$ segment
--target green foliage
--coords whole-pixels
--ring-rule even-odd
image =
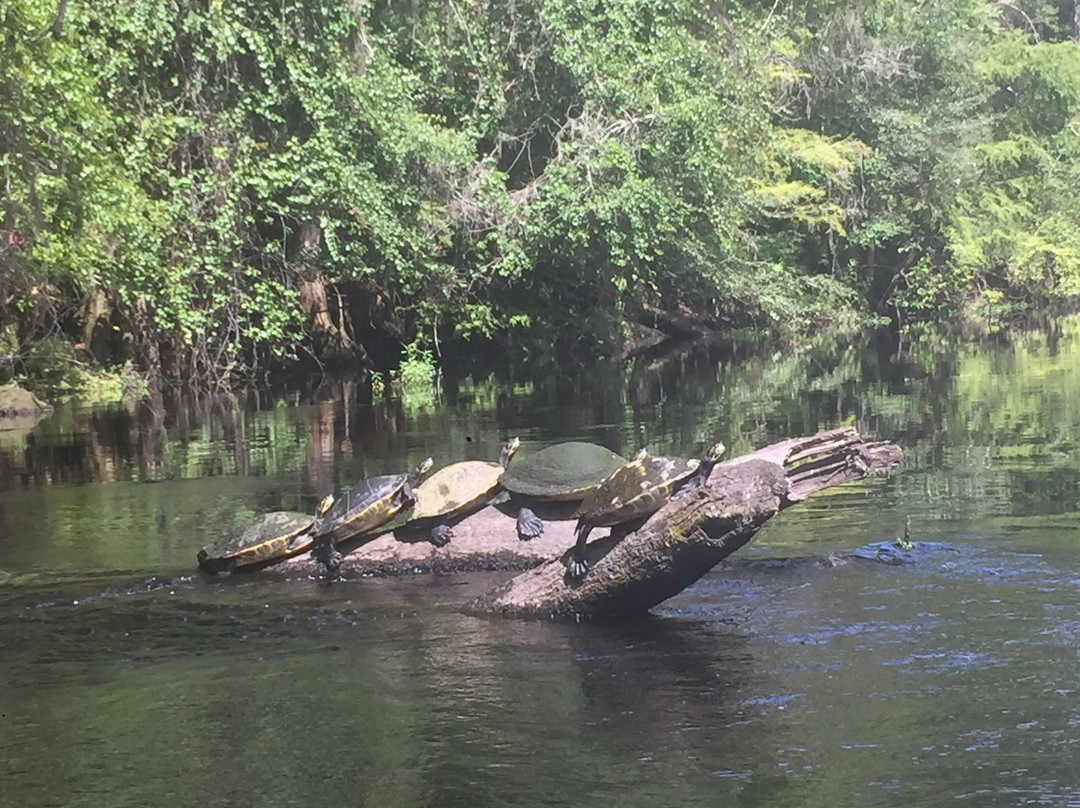
[[[750,193],[766,215],[789,220],[812,229],[822,227],[829,233],[846,236],[845,221],[853,212],[850,195],[860,163],[872,153],[865,145],[853,137],[842,140],[826,137],[804,129],[792,128],[777,131],[773,144],[773,161],[770,167],[773,181],[757,178]]]
[[[432,351],[419,347],[415,342],[405,346],[405,354],[402,360],[400,370],[400,377],[404,390],[414,392],[430,389],[437,371],[436,363]]]
[[[73,396],[84,404],[109,403],[124,401],[137,401],[147,396],[149,391],[145,380],[132,374],[129,367],[117,371],[107,372],[101,371],[87,372]]]
[[[978,184],[962,189],[954,203],[955,215],[945,230],[956,268],[982,281],[987,305],[1001,307],[1003,292],[1021,300],[1077,295],[1080,290],[1080,236],[1072,194],[1080,175],[1074,162],[1080,151],[1076,125],[1080,111],[1080,65],[1074,43],[1039,43],[1034,45],[1017,36],[996,44],[974,67],[986,84],[994,112],[991,139],[976,144],[970,156],[978,175]]]
[[[79,357],[67,340],[52,337],[33,342],[21,358],[19,378],[47,399],[56,402],[76,399],[85,404],[108,403],[139,400],[148,394],[146,379],[134,374],[130,365],[111,369],[95,368]]]
[[[416,342],[404,346],[403,354],[397,371],[389,377],[379,372],[372,372],[371,377],[373,396],[377,398],[389,395],[400,398],[403,405],[408,411],[432,407],[436,400],[437,392],[436,381],[438,373],[438,365],[433,353]]]
[[[825,0],[788,6],[742,2],[720,7],[684,0],[615,0],[594,6],[566,0],[386,3],[358,0],[130,1],[123,10],[71,0],[59,37],[49,35],[56,8],[25,0],[0,5],[0,92],[0,170],[6,189],[0,225],[0,322],[18,322],[21,342],[86,329],[83,303],[102,295],[142,369],[178,380],[210,383],[249,376],[317,349],[309,324],[319,314],[348,336],[367,313],[352,291],[385,301],[393,333],[411,344],[419,333],[452,341],[499,339],[518,329],[553,332],[575,343],[584,330],[610,331],[646,304],[741,322],[787,323],[836,319],[860,308],[931,316],[977,298],[1002,306],[1044,303],[1080,292],[1080,228],[1070,194],[1077,186],[1080,56],[1053,7],[1041,2],[996,7],[978,0],[932,3],[872,0],[857,6]],[[330,316],[304,295],[312,281],[341,302]]]
[[[53,337],[35,342],[27,351],[21,365],[23,372],[33,388],[47,398],[68,395],[81,388],[82,376],[74,351],[67,341]]]
[[[1069,196],[1075,184],[1077,95],[1080,91],[1080,57],[1072,41],[1044,41],[1072,34],[1058,26],[1056,9],[1034,5],[994,7],[975,0],[940,4],[915,4],[878,0],[861,7],[826,9],[820,18],[806,17],[808,34],[800,40],[798,93],[786,98],[789,112],[795,100],[806,102],[809,126],[835,137],[857,137],[873,151],[860,165],[858,204],[847,211],[849,240],[829,242],[829,248],[851,268],[841,277],[861,287],[875,307],[900,306],[918,314],[947,313],[964,300],[997,312],[1077,294],[1077,214]]]

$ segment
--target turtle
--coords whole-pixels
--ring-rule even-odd
[[[480,508],[494,495],[499,486],[500,479],[520,444],[519,438],[514,437],[503,446],[499,462],[471,461],[458,462],[439,470],[414,489],[416,500],[409,514],[407,527],[430,527],[430,542],[437,547],[445,546],[453,536],[449,521]]]
[[[708,449],[700,460],[677,459],[651,456],[643,449],[632,460],[617,470],[583,500],[574,515],[578,520],[575,530],[576,539],[569,565],[569,572],[572,578],[582,578],[588,573],[588,564],[584,556],[587,537],[593,527],[620,525],[654,513],[679,492],[704,485],[725,450],[724,443],[716,443]]]
[[[624,458],[603,446],[582,442],[566,442],[547,447],[517,461],[501,476],[500,483],[519,502],[563,502],[580,501],[591,491],[627,462]],[[543,532],[543,522],[529,506],[522,504],[517,517],[517,532],[520,539],[527,540],[537,537]]]
[[[333,575],[340,566],[342,557],[334,545],[372,531],[394,518],[398,513],[415,502],[414,488],[434,464],[429,456],[409,474],[380,476],[361,481],[336,502],[331,509],[317,520],[314,529],[315,536],[311,552],[312,557],[321,564]]]
[[[334,501],[333,495],[328,495],[319,503],[316,516],[292,511],[279,511],[263,514],[236,529],[220,543],[202,548],[197,554],[198,567],[207,573],[252,571],[299,554],[312,545],[315,523],[331,509]]]

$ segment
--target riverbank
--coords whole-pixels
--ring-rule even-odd
[[[1080,180],[1080,97],[1070,79],[1080,68],[1072,18],[1046,7],[919,5],[848,8],[813,1],[786,15],[765,4],[736,2],[715,15],[690,0],[673,0],[661,14],[642,14],[637,1],[617,0],[592,16],[543,1],[491,14],[482,3],[448,14],[437,4],[399,7],[332,0],[317,9],[295,4],[282,13],[244,1],[232,10],[181,0],[161,12],[118,17],[92,4],[71,8],[16,0],[2,12],[7,29],[25,33],[2,40],[0,142],[7,158],[0,224],[0,374],[77,388],[67,370],[84,366],[115,382],[127,363],[153,396],[180,386],[206,392],[277,383],[283,372],[393,372],[404,348],[416,359],[528,346],[559,357],[617,356],[650,340],[639,328],[759,328],[774,334],[886,318],[898,325],[964,313],[990,321],[1073,301],[1080,286],[1080,223],[1073,197]]]

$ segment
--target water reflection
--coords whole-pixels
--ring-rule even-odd
[[[47,781],[57,804],[76,804],[85,786],[78,773],[95,770],[104,803],[164,794],[164,801],[224,803],[244,794],[243,804],[276,805],[388,804],[491,805],[588,799],[610,804],[615,794],[647,789],[665,799],[679,794],[668,786],[687,765],[699,770],[703,738],[718,744],[706,765],[734,756],[741,742],[725,728],[741,722],[740,691],[755,663],[744,638],[708,628],[660,620],[592,627],[478,620],[439,607],[440,592],[421,582],[382,582],[337,593],[333,602],[318,602],[314,589],[300,583],[283,599],[281,589],[207,594],[180,580],[146,594],[133,591],[98,600],[80,600],[77,587],[52,591],[50,600],[3,604],[52,637],[47,644],[25,640],[9,644],[0,687],[19,699],[4,705],[9,750],[0,773],[19,794],[41,794]],[[58,762],[24,754],[47,739],[67,757]],[[483,575],[446,595],[468,598],[495,582]],[[536,795],[538,765],[561,772]],[[190,779],[191,766],[207,767],[205,778]],[[49,777],[60,761],[64,775]]]
[[[792,806],[878,805],[935,806],[957,798],[988,805],[1077,803],[1076,757],[1080,580],[1076,562],[1080,435],[1080,320],[1065,320],[1042,332],[1000,335],[986,342],[930,330],[809,344],[797,351],[710,345],[598,368],[505,368],[482,378],[443,378],[436,405],[390,399],[369,403],[362,388],[345,385],[269,399],[202,402],[166,409],[163,419],[139,410],[59,409],[26,439],[0,446],[0,792],[12,804],[318,805],[482,806],[573,804]],[[457,608],[503,580],[492,574],[349,581],[324,588],[306,579],[193,576],[194,552],[237,515],[281,508],[310,510],[322,493],[368,475],[399,472],[423,457],[493,459],[506,435],[519,434],[528,448],[563,439],[596,440],[626,453],[643,439],[655,450],[689,455],[719,437],[735,455],[773,440],[843,424],[901,443],[908,459],[894,476],[837,488],[780,514],[727,563],[641,621],[561,625],[466,618]],[[850,558],[852,548],[898,537],[910,521],[917,562],[894,566]]]
[[[63,511],[64,493],[51,507],[14,494],[77,482],[164,483],[168,493],[121,489],[99,500],[96,514],[85,501],[72,506],[90,521],[70,528],[77,533],[99,528],[93,520],[127,519],[128,508],[146,512],[138,500],[157,501],[151,513],[136,520],[141,542],[151,534],[177,536],[192,552],[209,539],[199,524],[220,526],[230,510],[247,514],[274,508],[310,510],[326,492],[348,488],[363,477],[402,472],[429,454],[443,464],[462,459],[494,459],[504,438],[515,433],[529,447],[566,439],[593,440],[625,453],[644,442],[657,452],[697,454],[705,443],[723,438],[732,457],[776,439],[848,423],[904,445],[908,461],[895,493],[907,502],[931,503],[937,518],[961,518],[975,509],[1000,514],[1075,511],[1080,419],[1078,322],[1066,319],[1047,332],[1026,333],[982,343],[930,331],[908,333],[900,343],[886,332],[847,342],[824,338],[794,351],[777,352],[765,345],[695,344],[633,361],[523,377],[495,372],[484,378],[444,378],[436,407],[394,398],[371,399],[370,390],[351,382],[327,382],[308,391],[269,398],[253,392],[243,399],[177,399],[157,413],[147,406],[90,410],[64,405],[23,438],[0,445],[0,527],[40,542],[52,540],[40,508]],[[220,482],[201,490],[191,482],[213,478]],[[117,557],[110,566],[129,569],[130,562]]]
[[[509,430],[527,440],[589,439],[625,452],[644,441],[656,451],[693,453],[722,436],[734,450],[746,450],[777,434],[791,434],[857,416],[861,399],[855,386],[874,380],[882,363],[880,347],[869,342],[839,347],[833,341],[781,356],[761,345],[758,353],[740,357],[745,345],[695,343],[628,364],[602,363],[590,368],[545,368],[536,376],[443,379],[438,406],[416,406],[407,399],[371,398],[371,391],[352,382],[327,382],[305,395],[291,394],[272,399],[252,393],[243,398],[174,399],[161,411],[148,405],[91,411],[64,406],[22,443],[0,449],[0,488],[86,481],[151,481],[227,475],[308,474],[305,484],[320,490],[332,482],[325,474],[345,461],[349,475],[378,473],[390,458],[400,458],[418,440],[451,460],[482,452],[479,443],[499,443]]]

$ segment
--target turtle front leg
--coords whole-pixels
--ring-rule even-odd
[[[322,566],[327,576],[331,578],[336,577],[339,572],[343,560],[343,556],[337,549],[331,539],[328,538],[317,541],[311,552],[311,556],[316,562]]]
[[[523,541],[527,541],[538,537],[543,533],[544,529],[543,521],[530,509],[526,507],[522,507],[519,511],[516,524],[517,532],[519,539]]]
[[[453,530],[448,524],[440,524],[433,527],[430,532],[430,542],[436,547],[445,547],[453,536]]]
[[[587,538],[593,526],[580,519],[576,528],[576,541],[568,565],[568,571],[571,578],[576,579],[583,579],[589,571],[589,566],[584,554]]]

